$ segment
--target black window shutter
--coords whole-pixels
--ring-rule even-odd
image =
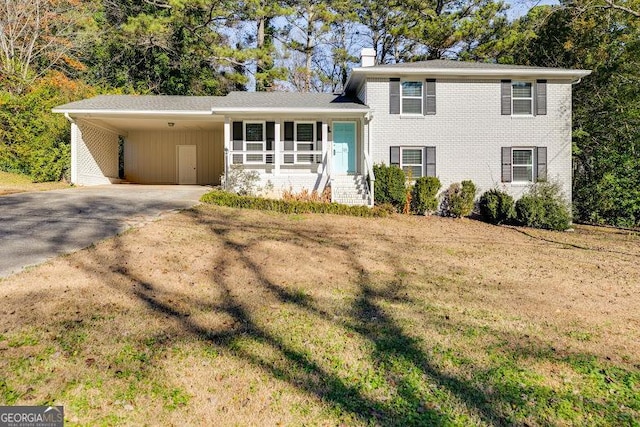
[[[389,92],[390,114],[400,114],[400,78],[391,78],[389,85],[390,90]]]
[[[536,174],[535,181],[547,181],[547,147],[537,147],[536,152]]]
[[[233,122],[233,126],[232,139],[235,141],[242,141],[244,140],[243,133],[243,122],[241,121],[235,121]]]
[[[284,125],[285,130],[284,133],[284,140],[287,141],[293,141],[294,139],[294,122],[285,122]]]
[[[390,147],[390,165],[400,166],[400,147],[398,146],[392,146],[394,147]]]
[[[424,115],[436,115],[436,79],[427,79],[426,81],[424,95]]]
[[[243,146],[244,135],[243,134],[243,121],[234,121],[232,124],[232,129],[233,151],[240,151],[244,149]]]
[[[537,80],[536,85],[536,115],[547,115],[547,80]]]
[[[436,147],[425,147],[425,167],[424,165],[425,172],[425,176],[430,177],[436,177]]]
[[[316,140],[317,142],[321,142],[322,140],[322,122],[316,122]]]
[[[266,122],[266,150],[273,150],[273,143],[275,139],[275,122]]]
[[[502,182],[512,182],[512,151],[511,147],[502,147]]]
[[[501,115],[511,115],[511,80],[501,80]]]

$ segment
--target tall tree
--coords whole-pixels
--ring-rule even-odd
[[[537,36],[518,48],[517,61],[533,65],[592,69],[593,73],[574,87],[573,105],[574,195],[574,209],[578,219],[627,226],[640,226],[640,20],[632,13],[609,6],[609,2],[580,0],[564,3],[558,6],[533,9],[522,21],[536,32]]]
[[[14,93],[21,93],[38,78],[55,68],[83,68],[81,64],[74,55],[79,49],[79,40],[82,33],[81,25],[92,3],[75,0],[6,0],[0,2],[0,78],[4,88]]]

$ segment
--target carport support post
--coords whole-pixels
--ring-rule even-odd
[[[274,153],[274,174],[277,175],[280,173],[281,156],[280,151],[281,153],[280,146],[280,142],[281,134],[280,136],[281,126],[281,121],[275,121],[274,126],[274,147],[273,145]]]
[[[224,146],[224,172],[225,180],[223,184],[225,190],[227,190],[227,185],[229,169],[230,158],[231,140],[231,123],[230,118],[226,115],[223,128]]]

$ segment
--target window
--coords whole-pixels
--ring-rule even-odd
[[[516,81],[512,83],[512,115],[533,115],[533,99],[532,82],[520,82]]]
[[[422,171],[423,167],[423,148],[421,147],[419,148],[401,148],[401,167],[404,171],[407,177],[413,179],[418,178],[424,176]]]
[[[296,151],[315,151],[315,122],[296,122],[295,127],[295,143]],[[314,156],[311,154],[300,154],[296,156],[297,158],[297,163],[312,163]]]
[[[244,141],[245,147],[245,151],[265,151],[265,122],[245,122],[244,136],[245,135]],[[246,153],[246,163],[265,163],[264,154],[250,154]]]
[[[514,149],[512,151],[512,178],[513,182],[533,182],[533,149]]]
[[[422,82],[416,81],[406,81],[402,83],[401,90],[401,114],[407,114],[420,115],[422,114],[423,98],[423,86]]]

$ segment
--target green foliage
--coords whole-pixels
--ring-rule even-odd
[[[441,207],[442,214],[445,216],[449,216],[458,218],[470,215],[473,211],[476,192],[476,186],[471,180],[466,180],[461,183],[454,183],[444,192]]]
[[[571,219],[571,210],[570,206],[562,193],[560,185],[556,182],[543,182],[534,184],[529,188],[528,192],[515,203],[516,219],[519,224],[531,227],[563,231],[570,227]]]
[[[271,211],[288,214],[298,214],[319,213],[345,215],[361,217],[383,217],[388,216],[388,209],[383,207],[376,209],[371,209],[365,206],[351,206],[334,203],[308,202],[298,201],[288,201],[277,199],[271,199],[249,196],[242,196],[218,190],[214,190],[202,196],[201,202],[222,206],[250,209],[254,209]]]
[[[496,224],[508,223],[515,215],[514,204],[514,200],[512,196],[506,192],[495,189],[491,189],[482,194],[479,200],[479,207],[480,213],[485,221]]]
[[[378,164],[373,166],[374,173],[376,178],[375,183],[375,204],[388,203],[392,204],[399,212],[403,207],[406,200],[406,189],[405,185],[406,179],[404,171],[396,166],[389,166],[382,164]]]
[[[592,74],[573,87],[573,153],[574,157],[573,190],[574,213],[578,220],[622,226],[640,226],[640,157],[637,152],[640,141],[640,22],[633,14],[611,8],[594,7],[585,0],[560,5],[534,8],[517,24],[536,32],[536,37],[528,39],[515,50],[514,57],[519,64],[528,65],[591,69]],[[634,8],[634,1],[625,4]]]
[[[69,124],[62,115],[51,113],[51,108],[67,102],[88,96],[91,92],[90,88],[70,80],[58,73],[53,73],[37,81],[27,92],[20,96],[5,92],[0,92],[0,170],[22,173],[30,176],[35,182],[54,181],[60,180],[67,174],[70,165]]]
[[[416,180],[412,190],[411,205],[411,209],[413,213],[420,214],[432,213],[437,210],[438,206],[437,194],[441,187],[441,181],[436,177],[421,177]]]

